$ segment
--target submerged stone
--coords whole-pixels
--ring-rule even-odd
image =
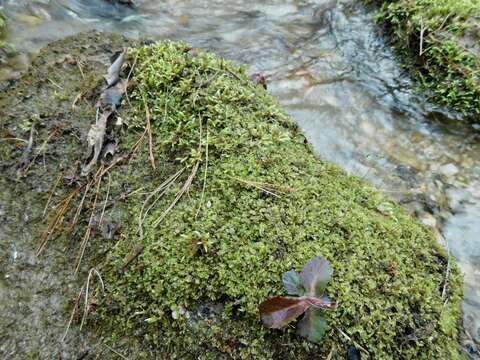
[[[71,203],[54,231],[61,236],[48,241],[65,241],[66,256],[82,253],[82,239],[88,239],[80,272],[84,277],[93,266],[102,275],[105,293],[96,279],[90,285],[88,324],[124,354],[136,358],[216,359],[220,358],[275,359],[347,358],[347,349],[364,349],[362,355],[378,359],[461,359],[458,341],[462,281],[454,262],[436,242],[431,231],[412,218],[396,204],[359,179],[318,158],[300,130],[262,86],[252,82],[243,69],[212,54],[193,49],[182,43],[165,42],[129,48],[123,76],[130,79],[133,85],[118,115],[122,118],[122,130],[110,125],[106,140],[117,143],[117,153],[104,159],[87,179],[79,175],[88,127],[95,122],[95,105],[104,86],[103,77],[107,67],[105,52],[113,53],[126,43],[122,39],[90,33],[57,42],[44,49],[30,72],[0,97],[2,137],[24,138],[28,132],[18,122],[33,118],[38,129],[35,156],[27,170],[12,170],[22,153],[17,143],[1,142],[2,171],[10,175],[3,186],[33,192],[32,184],[42,183],[41,202],[48,200],[52,183],[63,174],[51,203],[56,205],[71,195]],[[331,262],[335,273],[325,293],[338,302],[337,310],[324,313],[330,325],[322,345],[313,344],[296,335],[295,326],[275,331],[262,327],[257,307],[265,298],[284,294],[281,278],[284,271],[298,270],[314,256],[323,256]],[[82,68],[60,60],[66,54],[82,59]],[[59,207],[50,206],[45,227],[58,215]],[[51,137],[55,125],[62,129]],[[14,182],[21,175],[23,185]]]

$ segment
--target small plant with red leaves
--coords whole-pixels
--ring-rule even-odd
[[[278,296],[265,300],[259,305],[259,309],[262,321],[266,327],[274,329],[282,328],[305,313],[305,314],[298,324],[298,333],[312,342],[319,343],[324,335],[327,325],[326,321],[323,316],[323,311],[335,309],[336,304],[324,295],[325,290],[328,283],[331,279],[333,272],[329,261],[322,257],[315,257],[308,262],[302,269],[300,273],[293,270],[284,273],[282,278],[285,289],[289,295],[297,295],[286,297]]]

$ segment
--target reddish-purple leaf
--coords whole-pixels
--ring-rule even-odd
[[[305,298],[279,297],[273,297],[262,302],[259,307],[261,318],[264,325],[269,328],[277,329],[283,327],[305,312],[312,304]]]
[[[308,262],[302,269],[300,276],[304,287],[308,296],[321,296],[325,289],[327,284],[330,280],[333,274],[333,270],[330,265],[329,261],[322,257],[317,256]]]

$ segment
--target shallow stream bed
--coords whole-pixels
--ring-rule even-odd
[[[322,158],[339,164],[350,172],[367,180],[399,201],[426,224],[435,228],[444,244],[458,261],[465,275],[464,325],[467,332],[466,345],[473,353],[475,344],[468,341],[468,336],[480,343],[480,133],[478,127],[462,123],[443,109],[436,108],[415,93],[413,85],[378,32],[369,13],[355,0],[254,1],[161,1],[137,0],[134,7],[115,5],[107,1],[77,0],[4,0],[0,5],[9,20],[10,41],[19,54],[7,59],[0,69],[0,80],[15,79],[39,48],[51,41],[83,30],[96,29],[117,32],[135,38],[186,40],[194,46],[214,51],[220,55],[248,65],[250,72],[260,72],[266,76],[269,89],[301,126]],[[18,324],[10,329],[28,328],[25,333],[14,335],[5,326],[0,332],[0,354],[6,354],[8,358],[19,358],[19,348],[43,348],[42,353],[53,353],[56,340],[62,336],[66,320],[63,315],[64,301],[75,289],[62,297],[60,290],[76,285],[66,271],[54,271],[46,261],[34,258],[34,243],[27,228],[16,229],[9,219],[0,225],[0,308],[14,309],[18,304]]]

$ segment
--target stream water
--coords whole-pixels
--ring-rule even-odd
[[[30,59],[40,47],[55,39],[84,30],[97,29],[118,32],[128,36],[155,39],[183,39],[196,46],[214,51],[223,56],[249,65],[251,72],[261,72],[267,76],[270,90],[302,127],[322,158],[339,164],[350,172],[365,179],[400,202],[426,224],[435,228],[440,239],[458,261],[465,276],[464,324],[467,349],[473,353],[480,340],[480,135],[478,127],[463,123],[447,112],[430,104],[415,92],[413,84],[402,71],[391,50],[380,36],[371,16],[357,0],[293,0],[237,1],[229,0],[161,1],[137,0],[133,7],[92,0],[0,0],[0,9],[6,13],[9,23],[10,40],[19,54],[9,58],[0,68],[0,79],[14,79],[28,64]],[[0,247],[0,256],[6,264],[6,270],[0,271],[0,313],[7,302],[21,301],[26,308],[37,309],[20,315],[19,321],[26,326],[35,326],[37,330],[28,332],[29,340],[41,347],[53,347],[51,338],[60,338],[66,320],[61,317],[62,299],[51,293],[68,285],[65,274],[43,274],[41,264],[35,271],[38,278],[49,285],[50,292],[40,292],[38,279],[26,275],[32,273],[32,250],[27,247],[29,235],[7,232],[0,223],[0,241],[11,245]],[[19,359],[17,349],[26,343],[0,330],[0,353]],[[49,324],[58,330],[42,329],[40,324]],[[35,321],[47,315],[56,321]],[[7,280],[9,276],[16,276],[15,287]]]

